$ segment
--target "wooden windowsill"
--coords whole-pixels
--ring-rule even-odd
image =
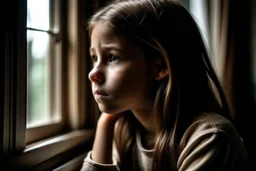
[[[94,137],[94,130],[91,130],[88,129],[84,130],[79,130],[75,131],[44,141],[32,144],[26,147],[26,148],[23,153],[10,159],[7,164],[11,169],[15,168],[16,169],[29,169],[42,163],[58,155],[73,149],[76,147],[83,145],[85,146],[84,149],[90,148],[90,147]]]

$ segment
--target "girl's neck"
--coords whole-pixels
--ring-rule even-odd
[[[156,128],[154,120],[154,113],[152,113],[152,108],[148,109],[150,110],[142,110],[134,112],[133,113],[133,114],[139,122],[140,123],[139,127],[139,131],[143,147],[147,149],[153,149],[154,147],[154,141],[156,133]]]
[[[148,109],[148,110],[146,109],[138,111],[132,111],[132,112],[135,117],[139,122],[141,126],[144,133],[151,134],[155,134],[156,130],[156,127],[153,125],[155,125],[154,120],[154,114],[152,112],[152,108]]]
[[[139,131],[139,132],[141,139],[142,146],[146,149],[154,149],[155,139],[155,134],[150,132],[148,132],[142,129],[142,130]]]

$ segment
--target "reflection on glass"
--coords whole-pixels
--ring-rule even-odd
[[[40,124],[48,122],[49,118],[48,103],[48,96],[49,92],[48,88],[49,83],[47,81],[49,75],[47,65],[48,65],[49,47],[49,36],[47,33],[32,31],[27,30],[27,91],[27,125],[32,124]]]

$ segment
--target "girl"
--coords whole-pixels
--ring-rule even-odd
[[[194,20],[187,10],[178,3],[170,0],[118,0],[103,8],[93,15],[88,26],[91,44],[90,53],[93,64],[93,68],[88,77],[92,83],[92,92],[102,114],[98,121],[96,134],[92,151],[88,153],[81,170],[86,171],[108,170],[115,171],[121,170],[154,171],[216,170],[221,171],[249,170],[249,160],[245,149],[237,132],[232,123],[227,104],[223,92],[211,65],[199,30]]]

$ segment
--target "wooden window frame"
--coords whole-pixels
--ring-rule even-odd
[[[57,114],[59,114],[62,119],[58,122],[54,123],[50,123],[46,125],[36,126],[27,128],[26,133],[26,143],[29,144],[52,136],[58,134],[62,133],[67,132],[68,128],[67,117],[62,110],[62,103],[60,102],[62,93],[61,94],[63,88],[62,85],[62,62],[61,58],[62,54],[62,47],[63,41],[61,32],[63,27],[63,22],[62,22],[64,18],[61,17],[63,12],[63,4],[62,6],[63,1],[59,0],[49,0],[50,10],[50,30],[40,30],[36,28],[27,27],[27,30],[49,33],[51,37],[50,40],[50,44],[55,44],[51,41],[57,41],[60,45],[60,51],[58,55],[54,54],[54,51],[50,45],[50,59],[48,63],[49,69],[49,73],[54,73],[51,75],[49,74],[49,79],[50,84],[48,86],[50,91],[50,95],[49,102],[49,111],[51,116],[53,113],[53,108],[51,105],[54,100],[52,99],[57,99],[57,102],[61,104],[56,108],[54,109],[58,111]],[[52,25],[56,25],[57,22],[57,26],[58,30],[52,30]],[[57,93],[53,92],[57,89]],[[55,83],[60,82],[59,85]]]

